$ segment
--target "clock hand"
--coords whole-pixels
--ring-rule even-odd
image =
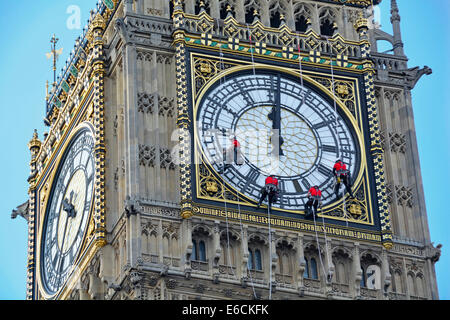
[[[70,204],[70,215],[68,212],[68,217],[72,218],[70,222],[69,228],[67,232],[67,235],[70,235],[73,223],[72,223],[75,218],[77,214],[77,212],[74,204]],[[77,201],[78,195],[79,194],[73,191],[71,193],[71,200],[72,202],[72,197],[74,198],[73,203],[76,203]],[[63,253],[65,248],[65,243],[63,243]]]
[[[70,206],[67,206],[70,204],[67,199],[64,199],[63,202],[63,210],[67,212],[67,220],[66,218],[63,234],[62,245],[61,252],[60,256],[58,260],[58,264],[56,270],[58,272],[57,276],[57,280],[56,282],[59,289],[60,275],[60,270],[62,257],[64,253],[65,236],[66,234],[67,226],[69,218],[70,218],[69,213],[67,210],[70,210]]]

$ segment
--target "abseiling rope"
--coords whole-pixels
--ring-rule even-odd
[[[297,44],[299,60],[299,75],[301,83],[302,90],[304,90],[304,84],[302,66],[302,59],[301,54],[300,39],[298,33],[297,36]],[[306,99],[306,89],[305,92],[303,96],[302,105],[305,103]]]
[[[237,189],[236,191],[236,194],[238,202],[238,210],[240,223],[241,233],[241,241],[245,240],[244,239],[244,233],[242,220],[241,213],[240,204],[240,200]],[[258,298],[256,294],[256,293],[252,277],[251,270],[249,267],[248,261],[247,264],[247,269],[249,274],[252,287],[254,296],[256,300]]]
[[[327,280],[327,272],[326,272],[322,257],[322,255],[320,247],[319,239],[318,237],[317,226],[316,222],[315,213],[313,212],[314,227],[316,238],[317,247],[319,255],[319,258],[322,268],[325,279],[326,282]],[[325,241],[326,243],[326,240]]]

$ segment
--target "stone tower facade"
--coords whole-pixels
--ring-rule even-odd
[[[99,3],[48,99],[46,119],[49,129],[41,142],[36,133],[30,143],[31,165],[29,200],[13,212],[28,219],[29,233],[27,299],[36,299],[292,299],[439,299],[434,265],[439,259],[441,249],[434,247],[430,240],[414,124],[411,91],[422,75],[432,73],[429,68],[409,68],[403,48],[398,7],[395,0],[391,0],[393,36],[373,27],[368,18],[372,13],[370,0],[203,0],[107,0]],[[342,217],[331,214],[315,221],[285,219],[290,213],[275,215],[272,221],[241,195],[229,194],[222,181],[194,164],[195,153],[190,155],[193,119],[192,112],[196,94],[222,73],[243,65],[253,66],[256,62],[297,71],[300,62],[300,72],[342,101],[357,119],[361,109],[361,128],[368,128],[363,137],[365,149],[361,162],[366,161],[367,183],[362,173],[359,203],[340,203]],[[46,293],[42,269],[46,207],[52,200],[53,178],[72,132],[85,122],[90,122],[95,143],[95,178],[92,207],[79,255],[64,281],[53,294]],[[394,48],[388,53],[377,52],[378,40],[388,40]],[[373,194],[366,199],[363,192]]]

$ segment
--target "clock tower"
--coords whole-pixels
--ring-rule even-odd
[[[28,145],[31,151],[29,200],[13,212],[27,219],[29,227],[27,299],[176,299],[439,299],[434,266],[441,253],[430,241],[412,110],[411,91],[423,74],[431,74],[430,68],[409,68],[403,48],[397,2],[391,0],[393,36],[376,28],[371,21],[373,9],[381,0],[172,0],[102,0],[98,4],[48,98],[45,121],[49,128],[41,142],[36,132]],[[277,200],[270,204],[260,196],[270,175],[278,180]],[[321,200],[314,214],[307,216],[308,193],[314,185],[321,190]],[[332,170],[338,158],[346,164],[347,189]],[[377,41],[390,41],[393,49],[387,53],[378,52]]]

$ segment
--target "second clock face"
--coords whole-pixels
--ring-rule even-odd
[[[347,164],[353,177],[359,171],[360,162],[356,136],[348,123],[336,107],[323,97],[316,89],[301,85],[299,80],[283,73],[258,71],[257,75],[251,74],[241,74],[229,76],[207,92],[201,102],[196,113],[197,133],[202,152],[210,164],[219,172],[223,164],[222,160],[223,149],[230,146],[230,135],[235,135],[240,144],[244,162],[241,166],[234,165],[226,170],[222,176],[225,182],[244,195],[257,201],[267,176],[273,173],[280,181],[280,200],[275,206],[285,209],[302,210],[310,187],[316,185],[320,187],[325,205],[334,200],[334,181],[332,169],[336,160],[340,159]]]
[[[84,237],[92,204],[95,169],[93,153],[94,145],[94,140],[89,130],[84,130],[77,134],[64,156],[54,181],[52,195],[49,201],[44,228],[41,253],[41,274],[47,294],[55,294],[65,282],[70,274],[71,268],[79,253]]]

